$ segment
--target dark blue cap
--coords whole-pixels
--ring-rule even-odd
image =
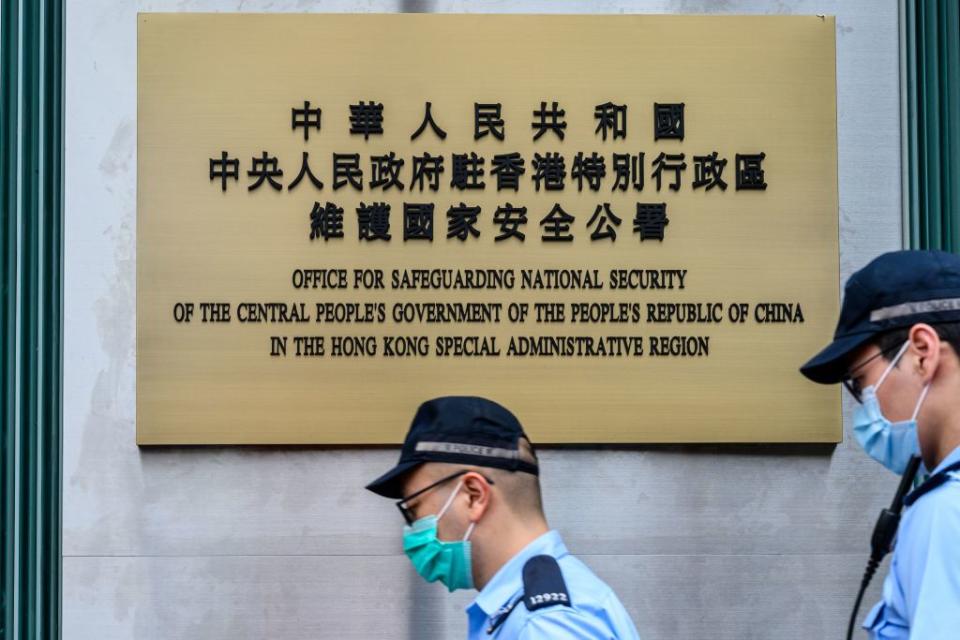
[[[415,415],[402,447],[398,464],[383,475],[367,485],[367,489],[385,497],[402,498],[402,483],[404,476],[420,464],[427,462],[441,462],[473,466],[490,467],[538,474],[538,465],[521,459],[519,441],[526,436],[518,419],[508,410],[499,404],[485,398],[468,396],[448,396],[429,400],[421,404]]]
[[[846,283],[841,311],[832,342],[800,368],[801,373],[814,382],[828,384],[840,382],[847,371],[849,357],[859,348],[881,333],[922,323],[931,324],[960,321],[960,256],[940,251],[921,251],[903,250],[883,254],[852,275]]]

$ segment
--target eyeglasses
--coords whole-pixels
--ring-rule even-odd
[[[396,502],[396,505],[400,511],[408,525],[412,525],[416,519],[415,515],[409,503],[429,491],[451,480],[464,475],[470,472],[469,470],[462,470],[445,477],[427,486],[420,489]],[[490,485],[494,484],[493,480],[485,476],[481,475]]]
[[[880,351],[859,364],[855,367],[847,372],[841,380],[842,383],[858,403],[862,403],[862,396],[863,390],[860,385],[859,381],[855,377],[855,373],[874,360],[880,357],[899,350],[902,346],[898,344],[885,350]]]

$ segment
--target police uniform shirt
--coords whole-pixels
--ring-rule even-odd
[[[557,531],[550,531],[533,541],[501,568],[467,608],[468,620],[468,639],[473,640],[583,640],[587,639],[620,640],[639,640],[638,634],[629,616],[614,592],[585,565],[569,553]],[[525,576],[527,588],[544,593],[525,593]],[[542,571],[530,573],[538,563]]]
[[[921,496],[905,510],[898,532],[890,570],[884,582],[882,599],[871,611],[863,625],[875,639],[927,640],[953,638],[960,638],[960,471],[948,471],[943,483]],[[960,446],[944,459],[931,476],[952,465],[960,464]]]

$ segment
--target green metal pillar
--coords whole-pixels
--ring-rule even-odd
[[[0,312],[0,339],[3,343],[0,364],[0,418],[3,430],[0,439],[0,590],[0,640],[52,639],[60,637],[62,352],[63,118],[63,0],[0,0],[0,206],[0,227],[2,308]]]
[[[912,248],[960,251],[960,122],[960,4],[955,0],[901,0],[902,114],[904,157],[903,185],[905,245]]]

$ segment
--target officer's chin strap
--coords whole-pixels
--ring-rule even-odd
[[[848,625],[847,640],[851,640],[858,612],[865,592],[882,560],[892,548],[900,520],[900,516],[903,506],[904,498],[911,487],[921,462],[919,456],[911,456],[896,493],[889,509],[882,509],[878,518],[871,539],[871,555],[867,565]]]

